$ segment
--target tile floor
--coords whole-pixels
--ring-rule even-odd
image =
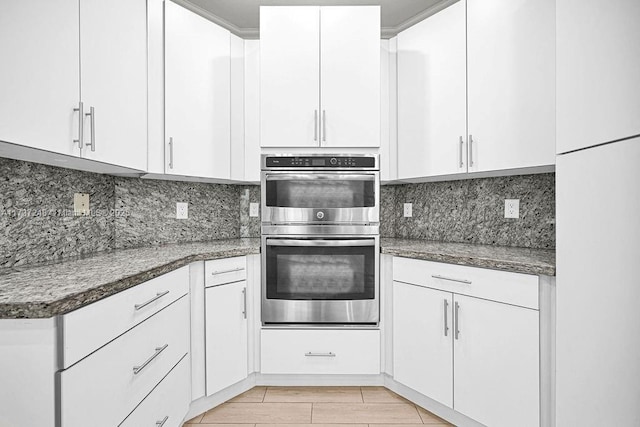
[[[397,395],[384,387],[256,387],[231,400],[188,421],[183,427],[273,427],[277,426],[296,427],[310,426],[315,427],[407,427],[424,424],[430,427],[443,427],[452,425]]]

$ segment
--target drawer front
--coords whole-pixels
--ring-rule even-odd
[[[262,329],[261,334],[261,373],[266,374],[380,374],[380,339],[378,330],[292,330]]]
[[[188,410],[191,399],[189,379],[190,372],[189,365],[189,357],[185,356],[180,362],[143,401],[124,421],[120,426],[125,427],[157,426],[164,421],[163,427],[180,427],[185,416]]]
[[[228,258],[224,259],[208,261],[205,262],[205,286],[207,287],[244,280],[246,280],[246,259],[245,255],[240,257]]]
[[[189,266],[178,269],[62,316],[62,335],[63,343],[62,368],[67,368],[120,335],[143,321],[189,292]]]
[[[535,309],[539,308],[538,276],[487,269],[398,257],[393,257],[393,280],[419,285],[431,288],[505,303]]]
[[[185,296],[75,365],[59,374],[62,425],[65,427],[110,426],[118,425],[144,398],[188,351],[189,343],[189,299]]]

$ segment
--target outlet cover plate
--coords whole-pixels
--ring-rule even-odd
[[[177,202],[176,205],[176,219],[188,219],[188,203]]]
[[[403,214],[404,217],[412,217],[412,203],[404,203]]]
[[[259,215],[259,203],[250,203],[249,216],[252,217],[258,217]]]
[[[83,193],[74,193],[74,216],[88,216],[90,212],[89,203],[89,194]]]
[[[519,199],[506,199],[505,202],[505,215],[504,213],[505,218],[519,218]]]

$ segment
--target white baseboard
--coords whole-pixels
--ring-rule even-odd
[[[256,384],[256,374],[252,373],[245,379],[212,395],[203,397],[192,402],[186,415],[184,421],[190,420],[194,417],[214,408],[227,401],[253,388]]]
[[[284,374],[256,374],[256,385],[267,386],[384,386],[384,379],[382,374],[364,375],[312,375]]]

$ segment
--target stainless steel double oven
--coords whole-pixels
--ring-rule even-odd
[[[262,322],[266,325],[374,325],[379,321],[379,169],[377,155],[263,155],[261,178],[262,244]]]

